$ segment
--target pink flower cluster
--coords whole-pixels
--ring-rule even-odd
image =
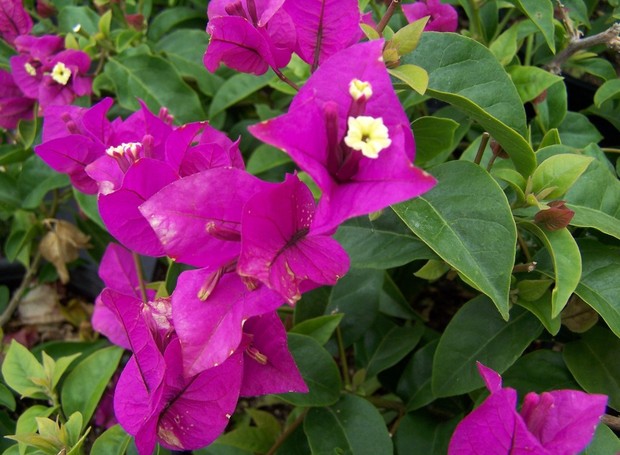
[[[194,449],[210,444],[224,429],[239,397],[307,390],[286,346],[286,333],[275,310],[285,303],[293,306],[303,293],[318,286],[335,284],[349,269],[348,255],[331,236],[343,221],[422,194],[435,184],[434,178],[412,165],[416,148],[407,117],[393,89],[382,58],[382,40],[353,45],[327,58],[299,92],[286,115],[250,127],[254,136],[287,152],[316,182],[322,193],[318,206],[310,190],[294,173],[280,183],[265,182],[245,171],[238,145],[203,121],[175,127],[165,109],[155,116],[144,106],[126,119],[108,120],[107,113],[114,102],[107,98],[90,108],[51,106],[46,110],[42,142],[34,151],[53,168],[69,175],[74,185],[83,192],[97,194],[101,217],[111,233],[125,246],[109,246],[99,272],[106,286],[97,301],[92,325],[113,341],[134,353],[119,379],[115,397],[116,418],[136,439],[141,454],[150,454],[156,442],[172,449]],[[196,268],[180,274],[173,294],[158,299],[152,291],[141,289],[133,255],[163,256]]]
[[[85,52],[64,48],[64,38],[53,35],[46,35],[38,37],[30,35],[33,24],[30,17],[19,0],[0,0],[0,37],[16,49],[19,54],[10,58],[11,72],[0,70],[0,127],[9,129],[16,127],[19,120],[32,118],[34,105],[37,101],[42,112],[49,106],[71,104],[76,97],[91,94],[91,78],[86,75],[90,66],[90,58]]]

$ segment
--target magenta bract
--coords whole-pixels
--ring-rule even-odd
[[[405,16],[409,22],[413,22],[425,17],[430,16],[428,21],[424,29],[426,31],[451,32],[455,32],[458,27],[458,14],[456,10],[452,5],[441,3],[441,0],[420,0],[412,4],[403,4],[402,8]]]
[[[259,192],[248,201],[245,205],[241,222],[241,250],[237,268],[239,274],[259,280],[271,289],[277,292],[290,304],[294,304],[301,296],[301,292],[322,285],[332,285],[348,271],[349,259],[343,248],[333,239],[326,235],[314,232],[312,225],[315,209],[314,199],[308,187],[294,175],[288,175],[285,182],[276,187]]]
[[[532,392],[527,394],[520,413],[516,411],[517,395],[513,388],[502,388],[501,377],[494,371],[478,363],[478,368],[491,394],[483,403],[460,422],[453,435],[449,447],[449,455],[489,455],[498,454],[575,455],[583,450],[592,439],[595,429],[606,409],[607,397],[603,395],[589,394],[580,391],[564,390],[545,392],[540,395]]]
[[[314,222],[315,228],[327,231],[336,227],[346,219],[379,210],[389,205],[418,196],[434,186],[434,178],[411,164],[415,153],[415,145],[408,119],[392,87],[390,78],[382,58],[382,39],[358,44],[344,50],[333,56],[320,67],[296,95],[287,114],[250,127],[250,132],[258,138],[287,152],[300,168],[311,176],[323,192]]]
[[[0,0],[0,37],[10,44],[13,45],[17,36],[29,34],[33,26],[33,21],[25,10],[21,0]]]
[[[0,69],[0,128],[12,129],[16,127],[20,119],[31,119],[33,116],[34,100],[27,98],[15,84],[11,74],[4,70]]]

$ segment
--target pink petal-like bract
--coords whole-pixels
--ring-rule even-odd
[[[242,338],[242,323],[249,317],[274,310],[283,303],[280,297],[263,286],[250,290],[237,274],[210,268],[183,272],[179,277],[175,291],[172,296],[172,308],[175,327],[183,348],[183,368],[187,375],[193,375],[222,363],[237,350]]]
[[[21,35],[27,35],[31,30],[34,23],[24,8],[21,0],[0,0],[0,37],[10,44],[13,45],[16,38]]]
[[[218,266],[231,260],[239,254],[240,229],[242,209],[249,198],[259,191],[270,187],[275,184],[264,182],[242,170],[233,168],[216,168],[186,177],[167,186],[141,205],[140,210],[156,233],[167,255],[179,262],[199,267]]]
[[[295,24],[297,33],[297,46],[296,51],[303,60],[315,68],[337,52],[356,43],[360,37],[360,25],[361,16],[358,0],[286,0],[284,7]]]
[[[33,116],[33,109],[35,101],[26,97],[14,82],[11,74],[7,71],[0,69],[0,128],[12,129],[16,127],[20,119],[31,119]]]
[[[259,139],[284,150],[299,166],[311,176],[323,192],[314,222],[315,228],[324,231],[333,230],[346,219],[380,210],[389,205],[418,196],[434,186],[436,179],[411,164],[415,153],[415,145],[408,119],[393,89],[390,77],[382,59],[382,39],[354,45],[336,54],[322,64],[294,98],[288,113],[250,127],[250,132]],[[370,158],[346,145],[344,139],[348,132],[348,118],[360,116],[371,117],[379,120],[386,127],[390,144],[381,150],[377,158]],[[361,96],[352,96],[351,85],[367,84],[371,91]]]
[[[286,181],[273,188],[258,193],[247,202],[243,210],[241,230],[241,250],[237,268],[241,275],[258,279],[271,289],[279,293],[288,303],[293,304],[301,297],[301,283],[309,282],[311,287],[322,285],[332,285],[348,271],[349,259],[343,248],[331,237],[313,232],[311,226],[315,209],[314,199],[308,187],[294,175],[287,175]]]
[[[424,28],[425,31],[454,32],[458,29],[458,14],[455,8],[449,4],[444,4],[439,0],[421,0],[411,4],[402,4],[403,13],[409,22],[413,22],[425,17],[430,16],[428,21]]]
[[[276,312],[271,312],[248,319],[244,325],[244,334],[249,338],[249,342],[244,351],[244,372],[240,395],[245,396],[253,396],[277,393],[298,392],[303,393],[309,391],[287,347],[285,329]]]

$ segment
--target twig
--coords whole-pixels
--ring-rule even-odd
[[[620,417],[616,416],[612,416],[608,414],[604,414],[602,417],[601,422],[608,426],[611,429],[615,431],[620,431]]]
[[[604,44],[612,48],[620,50],[620,23],[615,23],[609,28],[602,32],[592,36],[584,38],[580,38],[576,36],[571,39],[567,47],[555,56],[545,67],[549,71],[558,75],[561,71],[561,67],[571,56],[577,52],[597,45]]]
[[[299,426],[303,421],[307,413],[309,408],[305,408],[302,412],[285,430],[278,438],[273,445],[265,455],[274,455],[280,447],[286,440]]]
[[[0,327],[3,327],[11,318],[13,313],[16,309],[24,294],[31,280],[37,272],[38,266],[41,259],[41,255],[39,251],[37,251],[29,267],[28,267],[20,285],[13,295],[9,303],[4,311],[0,316]]]
[[[474,161],[474,163],[478,165],[480,164],[485,150],[489,140],[490,136],[488,132],[484,132],[482,135],[482,138],[476,155]]]
[[[300,89],[298,85],[291,80],[286,77],[279,69],[273,69],[273,70],[278,77],[284,82],[290,86],[297,91]]]
[[[342,374],[346,389],[349,390],[351,385],[351,382],[348,369],[348,365],[343,341],[342,334],[340,327],[338,326],[336,330],[337,341],[341,366]]]
[[[399,4],[400,0],[392,0],[385,13],[378,25],[376,30],[381,37],[384,30],[392,16],[396,7]]]
[[[148,296],[145,282],[144,277],[142,265],[140,260],[140,256],[136,253],[132,252],[134,263],[138,277],[139,283],[139,288],[142,300],[144,304],[148,303]]]

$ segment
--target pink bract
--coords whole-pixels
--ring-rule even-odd
[[[403,13],[409,22],[413,22],[428,16],[430,16],[428,21],[424,29],[426,31],[451,32],[455,32],[458,27],[458,14],[456,10],[452,5],[441,3],[441,0],[420,0],[412,4],[402,4]]]

